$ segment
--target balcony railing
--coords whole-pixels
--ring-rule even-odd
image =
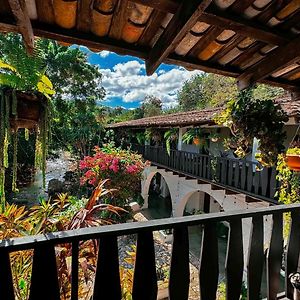
[[[292,299],[293,289],[288,280],[288,275],[297,271],[300,248],[299,232],[300,224],[300,205],[277,206],[240,212],[207,214],[187,217],[164,219],[138,223],[121,224],[53,233],[37,236],[32,236],[0,241],[0,291],[1,299],[10,300],[14,299],[13,284],[9,255],[17,250],[20,255],[29,248],[34,250],[30,289],[30,300],[60,300],[60,292],[56,262],[60,259],[56,256],[55,247],[59,245],[72,244],[72,259],[71,278],[72,300],[79,299],[78,293],[79,279],[79,247],[83,247],[81,242],[93,239],[100,240],[98,259],[94,282],[93,300],[100,299],[121,300],[121,293],[119,267],[118,236],[137,234],[137,247],[132,294],[134,300],[156,300],[158,291],[154,248],[153,231],[168,229],[173,229],[173,243],[169,277],[169,300],[187,300],[190,282],[189,263],[189,249],[188,226],[201,225],[202,237],[199,274],[201,299],[209,300],[216,299],[219,271],[218,244],[216,226],[218,222],[228,222],[230,227],[225,270],[227,299],[238,300],[240,296],[243,278],[243,271],[247,268],[247,281],[248,299],[260,299],[261,286],[264,264],[266,268],[267,282],[266,293],[269,299],[277,299],[278,295],[284,249],[283,236],[283,214],[290,211],[292,220],[288,244],[284,255],[286,280],[285,291],[287,299]],[[252,226],[248,251],[248,260],[244,262],[243,238],[242,222],[246,218],[252,218]],[[272,231],[269,245],[266,256],[264,246],[264,217],[272,215]]]
[[[204,180],[241,192],[250,196],[254,196],[261,199],[274,202],[275,194],[278,187],[278,183],[276,179],[276,168],[261,168],[259,163],[250,161],[245,159],[238,159],[223,157],[219,157],[176,150],[171,150],[169,155],[164,147],[132,145],[132,149],[142,154],[144,158],[159,166],[167,168],[179,173],[196,178]]]

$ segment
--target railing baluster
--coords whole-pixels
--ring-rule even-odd
[[[257,217],[252,217],[252,225],[250,237],[247,271],[248,287],[247,291],[249,300],[255,300],[259,299],[262,279],[263,270],[264,262],[264,239],[263,232],[264,234],[263,225],[263,216]]]
[[[261,172],[255,172],[253,179],[254,191],[254,193],[258,195],[260,192],[261,194]]]
[[[78,298],[78,285],[79,267],[79,243],[78,241],[74,241],[72,244],[72,267],[71,286],[71,300],[77,300]]]
[[[133,300],[157,300],[157,279],[155,259],[155,254],[153,236],[152,232],[146,231],[138,234],[137,246],[136,255],[136,259],[134,273],[134,278],[132,296]]]
[[[272,223],[273,223],[272,230],[270,245],[267,256],[267,296],[268,300],[273,300],[277,299],[277,295],[279,291],[280,279],[280,272],[282,264],[283,242],[283,218],[282,213],[273,214],[273,218]]]
[[[203,171],[202,172],[203,178],[207,178],[207,174],[208,164],[207,156],[204,156],[202,168]]]
[[[285,280],[286,294],[287,298],[292,299],[293,297],[293,288],[291,284],[289,279],[289,275],[297,271],[300,251],[300,241],[299,237],[300,219],[300,211],[296,210],[291,213],[291,224],[287,249],[285,265]]]
[[[41,300],[39,299],[48,300],[60,300],[60,291],[59,287],[56,260],[54,245],[45,244],[43,245],[39,245],[39,247],[36,247],[34,251],[31,282],[29,300]]]
[[[245,190],[246,188],[246,163],[243,159],[242,163],[241,174],[240,181],[241,179],[241,186],[240,186],[242,190]]]
[[[233,162],[234,161],[230,160],[228,162],[228,181],[227,181],[229,186],[232,186],[233,184]]]
[[[249,163],[248,166],[247,174],[246,178],[247,176],[246,188],[248,192],[252,192],[253,180],[253,167],[252,163]]]
[[[173,234],[173,242],[171,262],[170,272],[169,287],[169,300],[188,300],[189,292],[190,277],[189,264],[189,248],[188,227],[179,227],[174,229]]]
[[[15,299],[14,294],[13,283],[12,274],[9,255],[8,251],[6,251],[4,247],[0,251],[0,291],[1,299],[9,300],[13,300]],[[21,255],[23,254],[18,254]]]
[[[264,168],[261,172],[261,182],[262,196],[265,196],[266,198],[268,189],[269,182],[268,173],[269,175],[268,168]]]
[[[270,185],[270,198],[274,198],[274,194],[275,196],[277,186],[276,175],[277,174],[276,169],[277,168],[273,167],[271,169],[270,182],[269,187]]]
[[[241,219],[230,220],[230,227],[228,243],[227,247],[227,251],[225,267],[226,277],[226,293],[227,299],[234,300],[239,300],[242,286],[243,270],[244,263],[243,254],[242,226]]]
[[[94,287],[94,293],[93,300],[100,300],[105,299],[120,300],[121,298],[120,276],[119,269],[119,259],[117,237],[115,236],[105,236],[100,239],[99,251],[98,256],[97,268]]]
[[[239,187],[240,177],[240,165],[238,160],[237,159],[235,163],[234,178],[234,186],[238,188]]]
[[[200,259],[200,266],[199,275],[200,291],[201,299],[210,300],[215,300],[218,286],[219,267],[218,256],[218,242],[216,228],[216,224],[208,223],[204,225],[203,233],[201,250]]]

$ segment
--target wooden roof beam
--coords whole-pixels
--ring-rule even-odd
[[[146,61],[146,66],[147,74],[150,75],[154,73],[155,71],[167,56],[173,51],[184,37],[191,29],[197,21],[203,12],[213,0],[191,0],[189,1],[183,1],[179,7],[177,11],[164,31],[154,46],[149,55],[149,57]]]
[[[282,45],[290,41],[287,36],[271,28],[258,23],[258,22],[242,18],[237,15],[232,14],[227,11],[225,12],[221,11],[216,5],[211,4],[201,15],[198,20],[220,28],[232,30],[241,35],[251,37],[257,40],[276,45]],[[145,5],[161,11],[166,13],[170,13],[175,14],[180,4],[169,0],[129,0],[132,2]]]
[[[273,73],[299,60],[300,52],[300,36],[287,44],[276,49],[260,62],[249,68],[241,75],[238,78],[237,82],[240,89],[243,89],[248,87],[254,83],[262,80],[268,77]]]
[[[34,36],[32,27],[30,19],[28,15],[27,8],[25,2],[25,0],[8,0],[10,6],[13,14],[16,20],[18,28],[18,31],[22,34],[25,45],[28,52],[28,53],[32,54],[34,49]]]
[[[283,45],[291,40],[287,38],[287,37],[271,29],[266,26],[260,25],[259,23],[244,19],[239,17],[228,15],[218,11],[214,11],[210,9],[209,12],[204,12],[198,20],[224,29],[228,29],[233,31],[240,35],[250,37],[260,41],[276,45]]]

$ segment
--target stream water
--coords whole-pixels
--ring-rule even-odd
[[[46,186],[47,187],[43,188],[43,178],[41,170],[36,173],[34,181],[30,185],[20,188],[18,193],[15,193],[10,196],[11,201],[18,204],[23,204],[27,206],[31,206],[38,203],[40,198],[48,199],[48,195],[47,193],[49,181],[53,179],[57,179],[63,181],[64,174],[71,169],[74,162],[68,153],[62,152],[58,158],[47,160],[46,179]]]

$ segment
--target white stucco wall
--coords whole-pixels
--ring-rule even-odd
[[[245,195],[242,194],[226,195],[224,190],[212,190],[211,184],[199,184],[197,180],[188,180],[184,177],[180,177],[163,169],[158,169],[154,166],[146,168],[144,172],[144,178],[142,182],[142,195],[145,200],[145,209],[148,205],[148,195],[150,183],[153,177],[156,173],[160,173],[164,179],[169,188],[171,198],[172,202],[173,216],[178,217],[182,216],[186,205],[188,210],[191,210],[203,207],[203,196],[205,192],[211,196],[210,206],[210,212],[219,212],[222,208],[225,212],[234,211],[238,211],[262,207],[268,207],[270,204],[262,201],[258,202],[247,203]],[[251,226],[251,219],[244,219],[242,223],[243,227],[243,237],[244,257],[244,261],[247,262],[248,256],[248,250]],[[268,247],[271,231],[271,227],[272,223],[269,217],[265,218],[264,227],[265,237],[264,235],[265,243],[265,247]]]

